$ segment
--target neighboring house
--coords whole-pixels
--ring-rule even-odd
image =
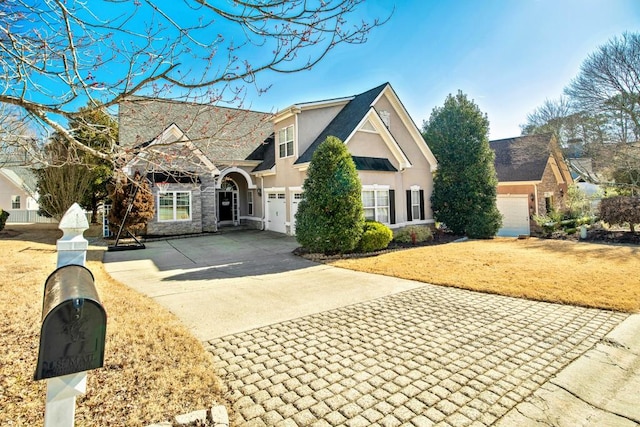
[[[145,146],[145,152],[127,165],[126,173],[143,172],[152,181],[156,205],[156,218],[147,225],[147,234],[179,234],[215,231],[221,226],[243,224],[282,233],[295,234],[295,214],[302,195],[302,187],[312,154],[327,136],[336,136],[346,144],[353,157],[362,185],[362,198],[366,217],[384,223],[393,228],[411,224],[428,224],[434,221],[429,201],[433,185],[433,174],[438,164],[413,121],[390,85],[386,83],[363,93],[343,98],[295,104],[274,114],[224,108],[199,104],[180,103],[157,99],[135,98],[120,105],[119,116],[120,144],[135,149]]]
[[[10,213],[7,222],[36,222],[37,212],[39,208],[37,201],[36,184],[36,178],[32,171],[28,168],[19,166],[9,166],[0,168],[0,208]]]
[[[600,175],[593,170],[593,162],[591,158],[568,158],[568,163],[573,181],[577,188],[584,192],[591,201],[592,207],[594,210],[598,205],[604,190],[600,185],[603,181]]]
[[[498,208],[503,216],[503,227],[498,231],[498,236],[510,236],[529,235],[534,224],[532,220],[533,215],[542,215],[565,208],[565,196],[569,186],[573,181],[567,165],[555,137],[548,135],[531,135],[492,141],[489,143],[495,154],[495,167],[498,179],[497,198]]]

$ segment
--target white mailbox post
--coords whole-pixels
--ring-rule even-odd
[[[65,214],[60,222],[59,227],[63,232],[63,236],[57,241],[57,269],[50,275],[45,284],[43,314],[38,362],[34,379],[46,379],[47,388],[44,427],[73,427],[74,423],[76,396],[86,393],[87,370],[102,366],[104,357],[104,340],[106,332],[106,313],[101,303],[94,285],[93,276],[85,267],[88,242],[83,236],[84,231],[90,227],[85,214],[78,204],[74,204]]]

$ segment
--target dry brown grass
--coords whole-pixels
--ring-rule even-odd
[[[87,393],[79,397],[76,404],[76,426],[139,426],[170,420],[173,416],[199,409],[205,409],[217,403],[226,403],[211,360],[201,345],[172,314],[160,307],[154,302],[111,279],[103,269],[101,262],[104,248],[91,246],[88,255],[87,267],[93,272],[101,299],[106,308],[108,317],[104,368],[90,371],[88,375]],[[62,233],[50,225],[14,226],[10,224],[0,234],[0,252],[2,259],[0,266],[0,421],[1,426],[42,425],[44,412],[46,381],[33,381],[38,352],[44,282],[56,265],[55,242]]]
[[[442,285],[531,299],[630,312],[640,312],[640,248],[636,246],[624,246],[537,239],[533,238],[524,240],[500,239],[443,244],[399,251],[368,258],[338,260],[330,263],[335,266]]]

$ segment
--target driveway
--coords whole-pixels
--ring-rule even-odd
[[[106,253],[104,265],[113,277],[154,298],[181,318],[207,346],[227,387],[237,416],[236,425],[251,426],[374,426],[559,425],[635,425],[640,418],[635,405],[637,383],[617,388],[629,396],[620,408],[608,409],[600,387],[590,387],[601,404],[593,405],[581,390],[616,367],[616,363],[584,364],[585,352],[605,347],[620,350],[627,341],[604,337],[629,315],[607,311],[515,299],[349,271],[312,263],[290,255],[296,244],[292,238],[265,232],[245,232],[149,243],[144,251]],[[576,389],[571,367],[583,375]],[[637,336],[638,328],[620,336]],[[630,370],[639,369],[632,358]],[[584,380],[585,372],[590,372],[591,380]]]
[[[333,309],[419,287],[423,284],[407,280],[399,280],[321,265],[293,255],[292,251],[299,246],[294,238],[278,233],[255,231],[239,231],[199,237],[149,242],[144,250],[105,253],[104,266],[111,276],[138,291],[149,296],[178,316],[199,340],[204,341],[242,331]]]

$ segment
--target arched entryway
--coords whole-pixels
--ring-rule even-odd
[[[238,194],[239,188],[236,182],[231,177],[227,176],[222,179],[220,187],[217,193],[218,222],[220,226],[231,225],[239,225],[239,211]]]

